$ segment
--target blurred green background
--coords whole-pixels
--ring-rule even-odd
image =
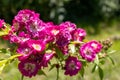
[[[120,72],[119,66],[120,66],[120,22],[120,0],[0,0],[0,17],[1,19],[5,19],[6,22],[11,24],[12,22],[12,20],[19,10],[24,9],[30,9],[34,10],[38,13],[40,13],[40,18],[45,21],[52,21],[57,24],[58,24],[64,21],[70,21],[77,24],[77,26],[86,29],[87,33],[87,39],[92,40],[92,39],[103,40],[109,38],[113,41],[113,46],[110,48],[116,50],[116,52],[112,55],[111,56],[115,61],[115,65],[113,66],[109,60],[106,60],[106,62],[105,66],[102,66],[105,75],[104,80],[120,80],[119,76]],[[2,74],[0,74],[0,79],[3,80],[20,80],[21,75],[20,74],[17,68],[17,62],[15,62],[6,67]],[[25,78],[25,80],[55,80],[56,78],[56,72],[55,68],[54,70],[49,72],[46,68],[45,71],[48,75],[48,77],[42,76],[37,76],[30,79],[29,78]],[[97,70],[96,72],[92,74],[90,73],[93,66],[94,65],[89,65],[92,67],[86,68],[85,76],[85,80],[99,80],[99,78],[97,74]],[[64,71],[61,71],[60,78],[60,80],[79,80],[79,78],[78,77],[74,77],[64,76]],[[6,47],[7,45],[5,41],[1,40],[0,43],[0,47]]]

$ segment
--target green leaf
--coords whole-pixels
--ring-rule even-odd
[[[93,67],[91,72],[94,73],[95,71],[98,67],[95,63],[94,67]]]
[[[117,52],[116,51],[116,50],[112,50],[112,51],[107,52],[110,54]]]
[[[105,64],[105,60],[104,59],[102,60],[101,58],[100,62],[102,65]]]
[[[9,54],[10,54],[10,53],[9,49],[3,48],[1,50],[0,48],[0,53]]]
[[[7,62],[7,60],[4,60],[0,61],[0,74],[1,74]]]
[[[96,57],[96,58],[94,62],[95,64],[99,65],[99,59],[97,54]]]
[[[51,68],[48,70],[51,71],[55,66],[56,68],[56,64],[51,65]]]
[[[98,68],[100,80],[103,80],[104,74],[102,68],[100,68],[100,65]]]
[[[10,60],[11,58],[11,60],[16,58],[22,55],[20,54],[16,54],[18,55],[14,55],[9,58]]]
[[[39,70],[37,74],[39,75],[43,75],[47,77],[47,76],[43,70]]]
[[[0,61],[0,75],[6,65],[11,63],[13,60],[19,56],[21,56],[19,53],[18,55],[14,55],[7,59]]]
[[[84,72],[85,70],[83,66],[82,69],[80,70],[80,74],[83,78],[84,76]]]
[[[8,35],[7,34],[7,33],[3,31],[0,31],[0,36]]]
[[[115,63],[113,59],[109,56],[107,56],[112,63],[114,66],[115,64]]]
[[[0,32],[0,36],[3,36],[9,34],[10,29],[11,29],[9,24],[4,24],[5,28],[6,29],[2,29]]]
[[[0,66],[6,63],[7,61],[8,60],[4,60],[0,61]]]
[[[57,56],[59,57],[57,58],[64,60],[64,56],[60,50],[59,48],[55,47]]]
[[[85,42],[76,41],[72,41],[71,44],[83,44]]]
[[[73,54],[76,52],[75,45],[73,44],[69,44],[69,52]]]
[[[1,67],[0,65],[0,74],[1,74],[5,66],[5,65],[4,63]]]

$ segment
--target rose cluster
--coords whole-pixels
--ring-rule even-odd
[[[14,17],[12,26],[8,36],[7,36],[11,43],[15,43],[17,45],[17,49],[16,50],[17,54],[21,54],[20,58],[19,56],[18,58],[20,62],[19,61],[18,67],[22,75],[29,77],[35,76],[38,72],[40,70],[44,68],[44,67],[48,67],[48,63],[49,64],[51,59],[53,58],[57,58],[60,63],[60,65],[58,62],[59,67],[63,67],[62,69],[66,70],[65,71],[65,75],[69,75],[71,76],[75,75],[82,69],[83,65],[81,59],[82,59],[89,63],[89,62],[93,62],[95,59],[97,54],[101,51],[102,47],[102,46],[99,42],[94,40],[86,42],[84,42],[84,40],[86,36],[86,32],[85,30],[81,28],[77,28],[75,24],[68,21],[62,23],[58,25],[56,25],[52,22],[45,22],[39,18],[40,16],[39,14],[31,10],[25,9],[24,10],[20,10],[16,16]],[[2,25],[3,20],[0,20],[0,28]]]

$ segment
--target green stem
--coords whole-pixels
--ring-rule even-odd
[[[56,80],[59,80],[59,68],[57,68],[57,76]]]
[[[21,77],[21,80],[25,79],[24,78],[23,74]]]

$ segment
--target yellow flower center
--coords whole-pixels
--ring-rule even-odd
[[[34,44],[32,45],[35,50],[41,50],[41,46],[37,44]]]
[[[52,30],[52,32],[55,36],[56,35],[59,33],[59,30]]]

